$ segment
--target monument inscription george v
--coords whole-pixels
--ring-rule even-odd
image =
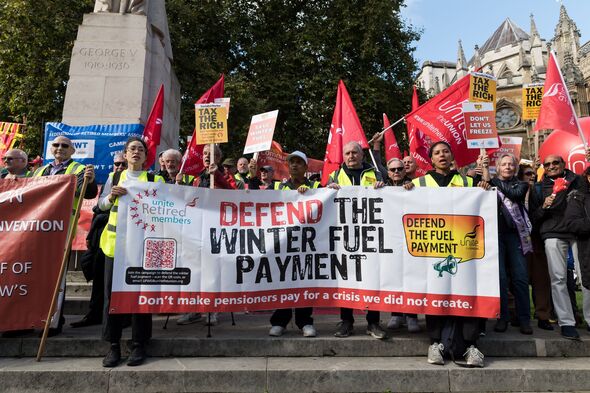
[[[73,125],[142,123],[146,121],[160,85],[164,83],[165,99],[161,149],[178,146],[178,134],[180,111],[180,88],[172,67],[173,58],[164,0],[95,0],[95,13],[85,14],[73,47],[62,122]]]

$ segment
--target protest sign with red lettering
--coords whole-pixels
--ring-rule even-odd
[[[278,110],[268,112],[256,115],[252,117],[250,126],[244,150],[244,154],[249,154],[269,150],[271,147],[276,123],[278,115]]]
[[[44,321],[47,317],[60,269],[60,265],[65,248],[67,232],[71,213],[76,180],[74,176],[63,175],[9,180],[0,180],[0,316],[0,331],[4,331],[44,327]]]
[[[111,313],[166,313],[259,310],[300,307],[341,307],[438,315],[496,317],[499,312],[497,219],[497,195],[478,188],[418,188],[410,192],[392,186],[377,190],[361,187],[345,187],[340,190],[312,189],[303,194],[293,191],[274,192],[213,190],[156,183],[129,182],[126,186],[130,193],[120,198],[111,305]]]
[[[499,148],[498,136],[496,127],[494,106],[493,103],[481,102],[464,102],[462,106],[465,123],[465,134],[468,148],[472,149],[491,148]]]

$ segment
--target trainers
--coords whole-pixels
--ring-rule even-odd
[[[306,325],[302,327],[303,336],[306,337],[315,337],[317,336],[317,332],[314,326],[312,325]]]
[[[366,333],[374,338],[382,340],[387,338],[387,333],[383,330],[379,324],[368,324],[367,328]]]
[[[213,312],[215,313],[211,313],[207,316],[205,324],[207,326],[214,326],[218,324],[219,323],[218,314],[217,312]]]
[[[407,317],[407,324],[408,332],[412,333],[416,333],[421,331],[421,329],[418,322],[418,318],[412,317]]]
[[[185,325],[192,324],[198,322],[202,320],[202,314],[200,313],[189,313],[185,314],[182,314],[176,321],[177,325]]]
[[[335,337],[342,338],[348,337],[353,334],[353,324],[349,321],[341,321],[339,324],[338,329],[334,334]]]
[[[444,360],[443,356],[444,346],[442,343],[433,343],[433,344],[429,346],[428,351],[428,360],[427,358],[428,363],[433,364],[440,365],[444,365]]]
[[[392,316],[387,325],[387,328],[390,329],[397,329],[401,327],[403,323],[404,319],[404,317],[402,316]]]
[[[269,332],[269,336],[278,337],[282,336],[287,328],[280,326],[272,326]]]
[[[473,345],[469,346],[464,354],[465,360],[467,365],[471,367],[480,367],[480,368],[484,367],[484,355]]]
[[[550,330],[550,331],[554,330],[554,328],[550,321],[548,320],[539,319],[538,322],[537,326],[541,329],[546,330]]]
[[[574,340],[578,340],[581,338],[580,337],[575,327],[576,326],[561,326],[561,334],[564,338]]]

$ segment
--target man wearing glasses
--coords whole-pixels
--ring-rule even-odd
[[[12,179],[25,177],[29,177],[33,174],[27,170],[28,159],[27,154],[23,151],[19,149],[12,149],[7,151],[2,159],[7,171],[4,173],[0,174],[0,178],[7,179]]]
[[[550,155],[545,158],[543,165],[544,169],[544,176],[541,182],[536,184],[530,201],[533,223],[537,226],[543,241],[547,257],[553,303],[563,338],[579,340],[579,335],[575,327],[575,319],[567,288],[567,264],[568,248],[572,247],[576,268],[578,268],[576,235],[569,231],[564,216],[568,201],[567,196],[571,191],[579,189],[582,185],[581,178],[569,170],[565,168],[565,163],[562,157],[555,155]],[[587,322],[590,318],[590,298],[587,294],[588,290],[583,290],[584,316]],[[557,193],[553,192],[554,183],[559,178],[564,178],[568,184],[566,190]]]
[[[93,199],[98,194],[98,188],[95,179],[94,167],[91,165],[84,165],[72,160],[72,156],[75,150],[70,139],[64,136],[57,136],[50,145],[51,152],[54,157],[54,161],[37,169],[32,176],[35,177],[61,175],[75,175],[77,178],[77,182],[70,225],[76,225],[74,221],[75,208],[79,200],[82,186],[85,178],[87,181],[87,187],[85,193],[82,197],[85,199]],[[63,308],[62,306],[58,327],[49,329],[48,336],[54,336],[61,333],[65,319],[63,316]]]

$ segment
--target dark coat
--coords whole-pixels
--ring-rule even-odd
[[[569,230],[576,235],[578,250],[578,257],[580,265],[582,284],[585,288],[590,289],[590,199],[590,193],[587,191],[573,191],[568,197],[568,202],[564,220]]]

